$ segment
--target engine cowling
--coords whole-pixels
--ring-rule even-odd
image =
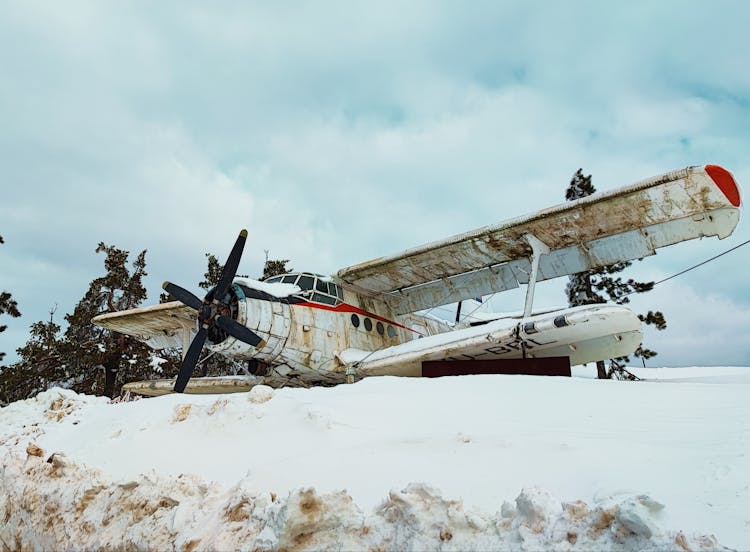
[[[281,353],[289,337],[291,329],[291,314],[289,305],[281,302],[255,298],[247,297],[239,286],[235,285],[231,289],[236,298],[232,302],[232,316],[236,321],[245,326],[260,336],[264,340],[256,348],[228,335],[214,336],[220,338],[216,342],[209,340],[208,347],[211,351],[241,359],[247,360],[255,358],[266,363],[272,363]]]

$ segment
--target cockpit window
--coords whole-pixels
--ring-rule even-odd
[[[343,300],[343,294],[340,287],[335,284],[332,282],[328,282],[328,293],[331,295]]]
[[[302,291],[312,290],[314,287],[315,280],[313,276],[304,274],[299,277],[297,283],[298,287],[300,287]]]
[[[343,293],[341,287],[330,281],[330,277],[320,275],[312,273],[291,273],[293,274],[277,275],[265,280],[266,283],[274,283],[295,284],[300,288],[300,292],[293,295],[297,296],[306,300],[329,305],[336,305],[343,301]]]
[[[317,293],[313,293],[311,300],[315,302],[331,305],[336,305],[337,301],[338,302],[336,298],[325,294]]]

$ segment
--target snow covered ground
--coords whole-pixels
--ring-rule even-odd
[[[650,382],[596,381],[585,377],[471,376],[434,379],[374,378],[333,388],[273,390],[258,386],[249,393],[221,396],[171,395],[121,404],[56,388],[0,409],[0,549],[95,549],[106,547],[200,550],[252,549],[633,550],[750,550],[750,368],[632,369]],[[591,376],[587,369],[576,369],[576,376]]]

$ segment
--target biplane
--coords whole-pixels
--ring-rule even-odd
[[[235,277],[248,232],[240,232],[217,284],[203,299],[175,284],[165,281],[164,288],[176,301],[94,317],[94,324],[138,338],[155,349],[182,347],[183,362],[177,379],[132,383],[124,387],[141,394],[156,395],[172,391],[204,393],[243,391],[261,382],[273,386],[334,385],[376,375],[422,376],[426,364],[511,359],[523,361],[566,358],[572,366],[631,354],[641,343],[641,321],[623,305],[595,304],[540,312],[533,309],[535,283],[655,254],[657,249],[695,238],[730,236],[739,221],[740,191],[731,173],[717,165],[706,165],[673,171],[618,189],[600,193],[523,216],[342,269],[330,277],[310,272],[290,273],[259,281]],[[523,286],[527,286],[523,311],[514,315],[497,314],[477,323],[449,323],[423,313],[429,309]],[[248,375],[236,377],[191,378],[203,350],[248,362]]]

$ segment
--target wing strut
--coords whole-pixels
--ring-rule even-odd
[[[531,264],[532,266],[527,289],[524,310],[524,318],[530,316],[532,309],[535,287],[538,275],[539,262],[541,256],[550,252],[550,248],[543,242],[531,233],[526,233],[523,237],[532,248]]]

